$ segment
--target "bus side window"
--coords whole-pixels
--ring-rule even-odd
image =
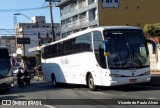
[[[84,34],[83,37],[81,45],[82,47],[82,51],[91,51],[92,50],[91,39],[91,33],[86,33],[88,34]]]
[[[55,44],[51,46],[50,57],[54,57],[57,56],[57,44]]]
[[[96,59],[98,63],[102,68],[106,68],[106,60],[104,54],[104,49],[102,35],[100,31],[95,31],[93,32],[93,36],[94,50]]]
[[[71,39],[64,42],[64,53],[67,54],[71,54],[72,52],[72,43],[73,39]]]
[[[63,42],[59,43],[58,44],[57,49],[57,53],[59,56],[64,55],[64,49]]]
[[[73,42],[72,40],[73,52],[75,53],[79,52],[92,51],[91,38],[91,33],[88,33],[84,34],[78,37],[74,38]]]

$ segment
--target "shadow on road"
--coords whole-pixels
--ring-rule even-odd
[[[77,85],[69,84],[71,85],[65,84],[60,84],[56,87],[52,87],[52,86],[51,82],[41,81],[43,80],[37,81],[34,79],[32,81],[31,79],[31,84],[30,86],[26,86],[22,88],[18,87],[18,86],[15,81],[15,86],[13,89],[12,87],[9,93],[8,91],[7,94],[11,94],[28,93],[30,92],[34,93],[32,92],[47,91],[53,91],[58,90],[69,89],[76,90],[89,91],[88,87],[83,85]],[[99,87],[98,91],[107,91],[111,90],[120,91],[128,92],[141,91],[147,91],[160,90],[160,86],[154,86],[155,83],[156,85],[159,80],[160,82],[160,77],[154,76],[156,77],[152,77],[151,83],[147,84],[139,84],[127,86],[123,86],[109,87]],[[1,97],[1,94],[6,94],[6,93],[0,93],[0,95]]]

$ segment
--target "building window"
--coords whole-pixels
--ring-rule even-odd
[[[107,3],[111,2],[109,1],[111,0],[106,0]],[[102,1],[103,3],[103,0]]]
[[[112,0],[106,0],[107,3],[112,3]]]
[[[78,20],[78,15],[74,16],[72,18],[73,22]]]
[[[118,0],[115,0],[115,3],[118,3]]]
[[[65,20],[62,20],[61,23],[63,25],[65,25]]]
[[[86,12],[84,12],[80,14],[79,17],[81,19],[86,18]]]

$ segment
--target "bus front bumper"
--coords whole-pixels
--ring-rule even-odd
[[[150,82],[151,78],[151,75],[147,75],[145,76],[131,77],[112,77],[109,82],[110,83],[105,83],[104,81],[103,86],[116,86],[121,85],[132,84],[145,83]]]

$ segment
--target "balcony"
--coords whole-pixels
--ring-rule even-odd
[[[73,22],[68,24],[63,25],[62,27],[62,31],[60,32],[64,33],[70,31],[72,31],[83,28],[95,25],[98,25],[98,19],[94,20],[88,22],[88,19],[84,18],[85,19],[78,20],[77,22]]]

